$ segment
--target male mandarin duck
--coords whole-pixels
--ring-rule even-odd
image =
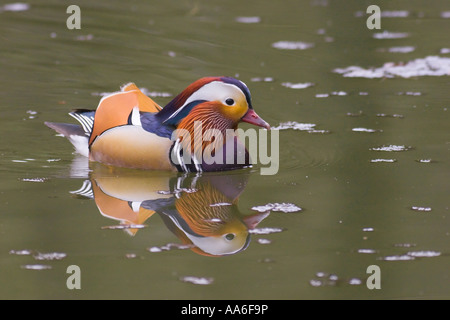
[[[235,130],[241,121],[265,128],[270,130],[270,125],[257,115],[253,108],[249,89],[242,81],[229,77],[205,77],[194,82],[178,95],[163,108],[146,95],[133,83],[125,84],[120,91],[103,97],[95,111],[81,109],[68,113],[80,122],[81,126],[73,124],[45,122],[46,125],[66,137],[74,145],[77,152],[88,157],[92,161],[119,167],[187,172],[218,171],[242,168],[251,165],[248,152],[235,135],[231,137],[231,147],[229,139],[225,139],[230,129]],[[204,138],[207,131],[211,134],[200,144],[194,144],[196,130],[200,130]],[[223,140],[211,136],[212,128],[222,134]],[[181,136],[178,132],[189,133],[190,137]],[[205,153],[209,146],[209,154]]]

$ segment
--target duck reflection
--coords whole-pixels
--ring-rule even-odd
[[[269,213],[253,213],[249,215],[242,214],[237,206],[238,198],[245,189],[249,176],[248,172],[222,174],[218,173],[208,173],[192,175],[187,174],[174,176],[168,173],[139,171],[130,169],[115,168],[93,163],[91,168],[90,179],[85,181],[82,188],[72,193],[93,198],[101,214],[106,217],[120,222],[111,228],[122,228],[132,236],[136,235],[140,228],[151,222],[151,217],[155,214],[160,216],[168,229],[180,239],[183,247],[189,247],[193,251],[201,255],[218,256],[234,254],[246,249],[250,241],[250,230],[255,228]]]

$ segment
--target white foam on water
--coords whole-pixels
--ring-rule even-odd
[[[198,285],[209,285],[213,283],[214,279],[209,277],[202,277],[189,276],[185,276],[180,278],[180,279],[182,282],[186,282]]]
[[[298,83],[284,82],[283,81],[282,86],[293,89],[303,89],[314,86],[314,83],[307,82],[305,83]]]
[[[376,68],[370,68],[366,69],[358,66],[351,66],[344,68],[335,68],[333,71],[346,77],[356,77],[373,79],[374,78],[393,78],[398,77],[407,78],[423,76],[446,76],[450,75],[450,58],[435,56],[428,56],[428,57],[416,59],[405,63],[386,62],[382,67]]]
[[[314,47],[314,44],[300,41],[280,41],[273,43],[272,46],[277,49],[288,50],[305,50]]]
[[[271,203],[264,205],[260,206],[256,206],[252,207],[252,211],[253,210],[260,212],[274,211],[287,213],[296,212],[302,211],[302,208],[299,207],[294,204],[290,203]]]

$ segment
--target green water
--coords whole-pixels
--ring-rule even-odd
[[[406,17],[381,17],[381,30],[369,30],[366,25],[368,1],[76,1],[81,10],[81,30],[68,30],[66,4],[55,0],[30,1],[22,11],[0,10],[0,299],[410,299],[450,299],[449,146],[449,76],[416,76],[409,78],[346,78],[332,70],[352,66],[380,68],[386,62],[406,62],[431,56],[448,57],[450,19],[448,1],[379,1],[382,10],[408,12]],[[279,172],[275,175],[260,175],[259,167],[229,174],[180,177],[176,174],[109,170],[100,165],[90,165],[73,154],[72,145],[43,125],[43,121],[72,122],[67,113],[74,108],[96,109],[101,93],[116,91],[122,84],[132,81],[149,91],[162,106],[197,78],[215,75],[228,75],[240,78],[251,90],[255,111],[275,128],[289,121],[315,125],[316,132],[288,129],[279,129]],[[156,205],[167,204],[169,212],[180,210],[187,216],[197,215],[194,205],[202,204],[207,212],[224,211],[238,242],[227,255],[207,254],[190,246],[170,220],[170,214],[148,212]],[[94,193],[95,199],[74,193],[86,181],[107,189],[109,182],[121,190],[110,192],[112,209],[128,202],[144,209],[137,229],[113,229],[121,225],[118,213],[99,205],[101,192]],[[284,202],[299,207],[302,211],[258,213],[254,207]],[[370,264],[380,266],[381,289],[369,289],[366,284]],[[67,289],[69,265],[80,266],[81,289]],[[372,34],[384,31],[409,33],[404,39],[375,39]],[[279,41],[314,44],[305,50],[276,48]],[[192,192],[167,193],[178,181]],[[205,285],[186,282],[186,277],[206,278]],[[391,47],[414,47],[408,53],[389,52]],[[309,88],[295,89],[286,84],[313,83]],[[402,151],[375,151],[391,145]],[[192,205],[179,209],[184,198]]]

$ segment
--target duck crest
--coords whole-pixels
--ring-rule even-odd
[[[205,77],[196,81],[191,84],[166,105],[159,113],[158,111],[157,117],[164,123],[168,125],[172,125],[176,126],[192,109],[196,105],[200,103],[205,102],[205,100],[195,100],[190,102],[186,104],[186,101],[198,90],[205,85],[214,81],[220,81],[222,77]]]

